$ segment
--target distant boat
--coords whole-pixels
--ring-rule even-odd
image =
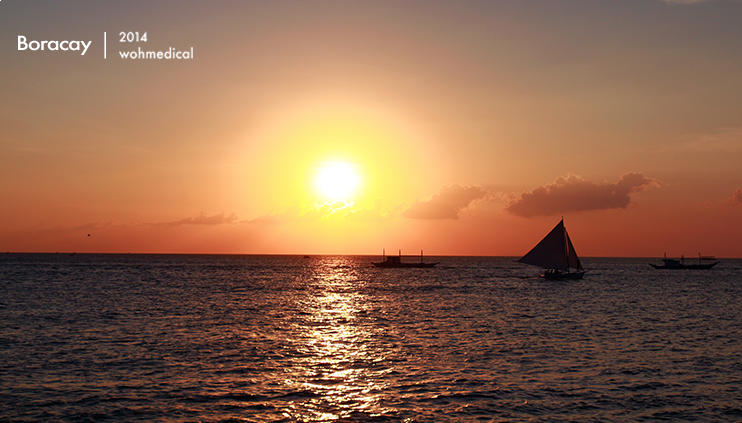
[[[423,253],[421,249],[420,262],[418,263],[405,263],[401,261],[402,256],[400,249],[399,256],[385,256],[385,251],[383,250],[382,258],[382,262],[373,262],[372,264],[377,267],[382,268],[431,268],[438,264],[438,262],[430,263],[425,263],[423,259]]]
[[[535,247],[524,256],[517,261],[519,262],[536,266],[547,269],[540,277],[547,279],[580,279],[584,276],[585,272],[575,251],[562,219],[551,232],[544,237]]]
[[[656,269],[670,269],[674,270],[681,269],[709,269],[713,267],[719,263],[719,260],[712,263],[703,263],[703,261],[711,261],[717,259],[713,256],[702,256],[699,252],[699,264],[686,264],[684,256],[681,255],[680,261],[673,259],[667,259],[665,253],[665,258],[663,259],[664,265],[661,266],[650,263],[650,265]]]

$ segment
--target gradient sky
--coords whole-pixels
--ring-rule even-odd
[[[309,254],[379,254],[381,250],[446,255],[523,255],[563,217],[580,256],[742,255],[742,4],[738,1],[575,1],[252,1],[70,1],[2,0],[0,8],[0,251]],[[318,170],[331,163],[346,163],[360,178],[358,190],[342,199],[324,197],[313,185]],[[92,40],[89,52],[17,51],[19,34],[30,40]],[[193,60],[122,60],[119,51],[193,49]],[[148,32],[147,43],[118,43],[120,31]],[[103,59],[103,32],[107,33],[107,59]]]

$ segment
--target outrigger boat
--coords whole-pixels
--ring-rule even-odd
[[[385,250],[383,250],[382,258],[382,262],[373,262],[372,264],[377,267],[382,268],[432,268],[440,262],[429,263],[425,263],[423,259],[423,253],[421,249],[420,262],[418,263],[405,263],[401,261],[402,257],[400,249],[398,256],[385,256]]]
[[[584,276],[585,272],[581,265],[580,261],[573,246],[562,219],[551,232],[544,237],[536,246],[518,261],[519,262],[536,266],[546,269],[539,277],[547,279],[580,279]]]
[[[658,269],[670,269],[674,270],[681,269],[709,269],[713,267],[719,263],[719,260],[712,263],[703,263],[703,261],[711,261],[717,259],[713,256],[702,256],[699,252],[699,260],[698,264],[686,264],[684,256],[682,254],[679,261],[674,259],[667,259],[666,252],[663,261],[664,265],[661,266],[649,263],[653,268]]]

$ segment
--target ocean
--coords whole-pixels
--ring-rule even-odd
[[[655,270],[647,264],[658,259],[584,258],[585,279],[574,281],[538,280],[538,269],[514,262],[514,258],[464,257],[426,257],[441,264],[432,269],[376,269],[371,256],[318,256],[2,254],[0,258],[0,422],[250,422],[351,421],[456,422],[565,422],[742,421],[742,260],[724,259],[712,270]]]

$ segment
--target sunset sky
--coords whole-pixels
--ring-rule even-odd
[[[580,256],[695,256],[742,257],[742,1],[645,0],[451,1],[73,1],[1,0],[0,17],[0,251],[45,252],[301,254],[380,254],[383,249],[411,254],[520,256],[535,244],[563,218]],[[93,42],[87,51],[18,50],[18,39]],[[193,51],[192,59],[121,59],[121,52],[166,50]],[[147,42],[119,43],[121,32],[147,32]]]

